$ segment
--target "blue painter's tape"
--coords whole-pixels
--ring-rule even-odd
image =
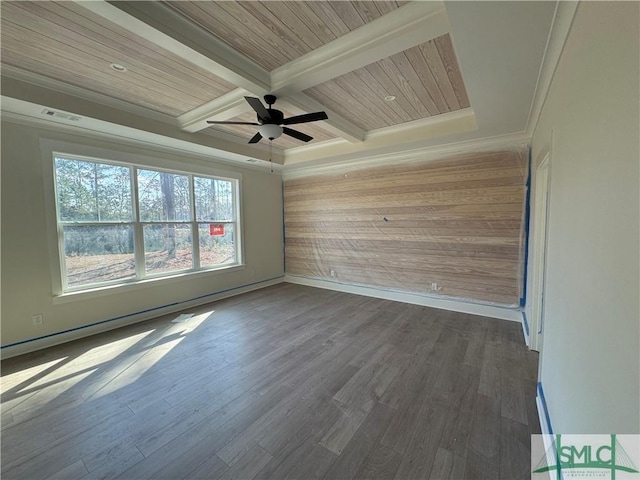
[[[553,434],[553,431],[550,418],[546,401],[543,389],[541,382],[538,382],[537,385],[538,396],[539,396],[543,408],[543,412],[547,426],[549,434]]]
[[[280,276],[240,286],[222,290],[215,292],[199,296],[186,300],[163,305],[158,307],[155,307],[128,314],[123,315],[81,326],[29,339],[1,346],[0,349],[3,349],[55,336],[95,326],[102,324],[119,320],[137,315],[154,311],[178,305],[224,293],[235,290],[278,279],[284,277]]]
[[[532,155],[531,148],[529,148],[528,169],[528,175],[526,183],[525,215],[524,222],[525,234],[524,257],[524,264],[522,297],[520,299],[520,306],[524,307],[526,303],[526,292],[528,269],[529,245],[529,231],[530,213],[531,191],[532,169]]]

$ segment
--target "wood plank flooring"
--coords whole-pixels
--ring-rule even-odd
[[[170,323],[175,314],[2,362],[2,479],[202,478],[241,479],[500,479],[529,478],[529,435],[540,431],[535,407],[536,355],[524,346],[520,324],[290,284],[282,284],[189,310],[195,317],[183,323]]]

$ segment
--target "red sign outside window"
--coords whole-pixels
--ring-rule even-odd
[[[224,236],[225,234],[225,225],[223,224],[210,224],[210,235],[213,236]]]

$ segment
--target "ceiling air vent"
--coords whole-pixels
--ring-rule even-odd
[[[52,117],[58,119],[70,121],[77,122],[81,120],[81,117],[69,114],[48,109],[44,109],[42,112],[45,116]]]

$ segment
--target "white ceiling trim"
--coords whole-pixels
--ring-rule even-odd
[[[479,153],[502,149],[525,148],[529,146],[532,137],[525,132],[478,139],[437,146],[433,146],[373,156],[359,156],[348,161],[311,165],[303,163],[294,165],[285,166],[282,172],[283,180],[287,180],[316,175],[334,174],[358,169],[389,165],[421,163],[444,158],[450,156],[471,153]]]
[[[412,2],[380,17],[276,69],[271,72],[271,87],[274,94],[289,94],[307,89],[423,43],[450,32],[450,27],[443,3],[439,2]]]
[[[135,2],[116,2],[112,4],[102,0],[87,1],[83,0],[75,0],[78,5],[181,57],[215,75],[239,87],[260,95],[269,94],[270,86],[269,72],[213,36],[198,26],[193,24],[167,7],[157,2],[144,2],[144,10],[139,9]]]
[[[99,120],[87,118],[83,118],[81,125],[67,123],[61,120],[39,117],[36,112],[44,107],[12,98],[1,96],[3,107],[1,114],[2,122],[21,124],[55,132],[60,132],[98,140],[114,142],[121,144],[170,153],[195,155],[209,162],[214,161],[237,166],[265,171],[271,168],[279,171],[281,166],[255,157],[235,154],[221,148],[216,148],[152,133],[146,132],[141,136],[139,131],[125,126],[112,124]]]
[[[557,1],[555,12],[538,78],[535,91],[528,118],[526,130],[532,137],[536,127],[559,61],[571,28],[579,2],[575,1]]]
[[[348,144],[344,142],[326,142],[285,150],[285,166],[317,160],[329,161],[331,159],[346,161],[354,157],[370,154],[374,155],[384,153],[385,150],[395,150],[411,143],[411,149],[423,148],[436,137],[472,131],[477,128],[474,110],[472,108],[464,109],[376,130],[367,133],[365,142],[358,144]]]
[[[250,109],[244,97],[252,93],[240,88],[238,88],[181,115],[177,118],[178,124],[182,130],[193,133],[203,129],[212,126],[205,122],[208,120],[223,121],[244,113]]]
[[[329,119],[322,122],[322,128],[335,134],[347,141],[357,143],[364,141],[366,132],[362,129],[344,118],[307,95],[302,93],[289,94],[281,104],[289,105],[306,113],[320,111],[325,111]]]
[[[444,4],[439,2],[413,2],[393,11],[314,50],[272,71],[270,75],[270,92],[276,95],[285,95],[290,104],[307,112],[325,110],[330,118],[323,123],[327,130],[351,142],[363,142],[365,134],[364,130],[301,92],[306,89],[420,44],[449,32],[450,28]],[[210,127],[206,120],[226,120],[249,110],[248,104],[242,109],[241,103],[230,102],[231,110],[226,113],[222,110],[226,100],[222,98],[220,102],[213,101],[184,114],[179,121],[185,131],[194,132]],[[264,93],[247,88],[254,95],[260,96]],[[232,93],[229,98],[237,99],[237,93]],[[187,31],[189,26],[185,25],[182,31]]]
[[[9,65],[2,65],[2,77],[9,78],[20,82],[24,82],[68,95],[76,97],[126,112],[145,117],[171,125],[178,126],[176,119],[169,115],[144,107],[127,102],[96,92],[80,87],[71,85],[36,73],[31,72]],[[3,80],[3,91],[7,85]]]

